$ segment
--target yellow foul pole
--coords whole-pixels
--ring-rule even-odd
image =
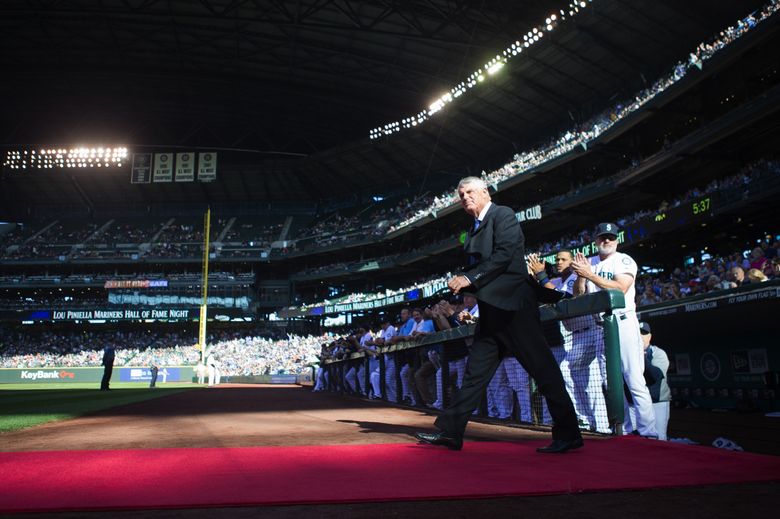
[[[200,308],[199,333],[198,341],[201,351],[201,359],[205,365],[206,359],[206,336],[208,283],[209,247],[210,225],[210,207],[204,215],[204,240],[202,270],[202,291],[201,289],[202,300]]]

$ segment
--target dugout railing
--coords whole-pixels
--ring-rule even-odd
[[[455,349],[458,341],[468,341],[473,336],[476,325],[466,325],[423,336],[413,341],[407,341],[380,348],[377,356],[379,384],[371,384],[371,358],[364,353],[354,353],[345,358],[324,360],[321,364],[321,382],[327,391],[339,393],[352,393],[357,396],[379,398],[403,405],[403,375],[414,385],[415,379],[410,373],[416,373],[425,361],[427,351],[440,350],[442,362],[436,368],[440,375],[434,389],[442,408],[446,408],[451,396],[449,351]],[[604,290],[596,293],[562,300],[556,304],[540,306],[540,317],[547,338],[559,363],[565,357],[555,352],[563,352],[567,332],[571,341],[573,334],[566,329],[566,323],[576,322],[577,318],[592,317],[591,322],[599,331],[590,338],[603,342],[606,361],[603,390],[610,433],[621,434],[624,417],[624,396],[617,317],[613,312],[625,307],[624,293],[614,290]],[[511,420],[539,425],[546,423],[543,401],[532,380],[528,380],[530,401],[524,403],[532,409],[531,419],[521,420],[523,403],[512,397],[513,409]],[[482,418],[489,417],[486,395],[477,413]],[[352,382],[358,381],[355,388],[345,378],[351,369],[354,374]],[[582,401],[584,392],[576,389],[573,398]],[[378,386],[379,395],[371,388]],[[596,355],[594,350],[585,355]]]

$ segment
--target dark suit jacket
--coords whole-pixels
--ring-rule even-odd
[[[115,352],[114,348],[110,347],[104,348],[104,353],[102,363],[102,365],[107,366],[113,366],[115,358]]]
[[[470,280],[473,285],[463,290],[474,294],[478,300],[504,310],[516,310],[520,308],[522,285],[528,282],[528,274],[524,254],[524,236],[513,210],[509,207],[493,204],[488,210],[478,229],[469,231],[464,244],[464,249],[468,264],[462,271]]]

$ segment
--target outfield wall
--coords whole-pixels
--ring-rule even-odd
[[[72,382],[76,383],[93,382],[99,383],[102,379],[103,367],[42,367],[40,368],[18,369],[0,368],[0,383],[67,383]],[[150,368],[146,366],[114,367],[110,382],[151,382]],[[191,366],[160,366],[157,383],[171,382],[192,382],[195,369]]]

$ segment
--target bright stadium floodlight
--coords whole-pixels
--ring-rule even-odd
[[[62,148],[45,148],[25,150],[11,150],[6,152],[4,157],[3,166],[13,170],[20,169],[51,169],[58,168],[67,169],[71,168],[116,167],[121,167],[123,163],[128,157],[128,148],[123,147],[78,147],[66,149]]]
[[[521,43],[519,38],[490,61],[457,85],[431,103],[428,108],[414,116],[404,117],[397,121],[373,128],[369,132],[369,138],[373,140],[399,132],[402,128],[407,129],[423,123],[442,110],[454,100],[486,80],[486,76],[494,76],[510,60],[521,54],[523,50],[528,48],[541,40],[546,32],[551,32],[562,22],[566,19],[566,10],[560,9],[559,14],[553,13],[546,17],[543,22],[529,29],[523,36]],[[572,17],[594,0],[572,0],[568,6],[568,16]]]
[[[503,69],[504,63],[502,62],[499,62],[492,64],[487,70],[488,75],[493,75],[498,72],[502,67]]]

